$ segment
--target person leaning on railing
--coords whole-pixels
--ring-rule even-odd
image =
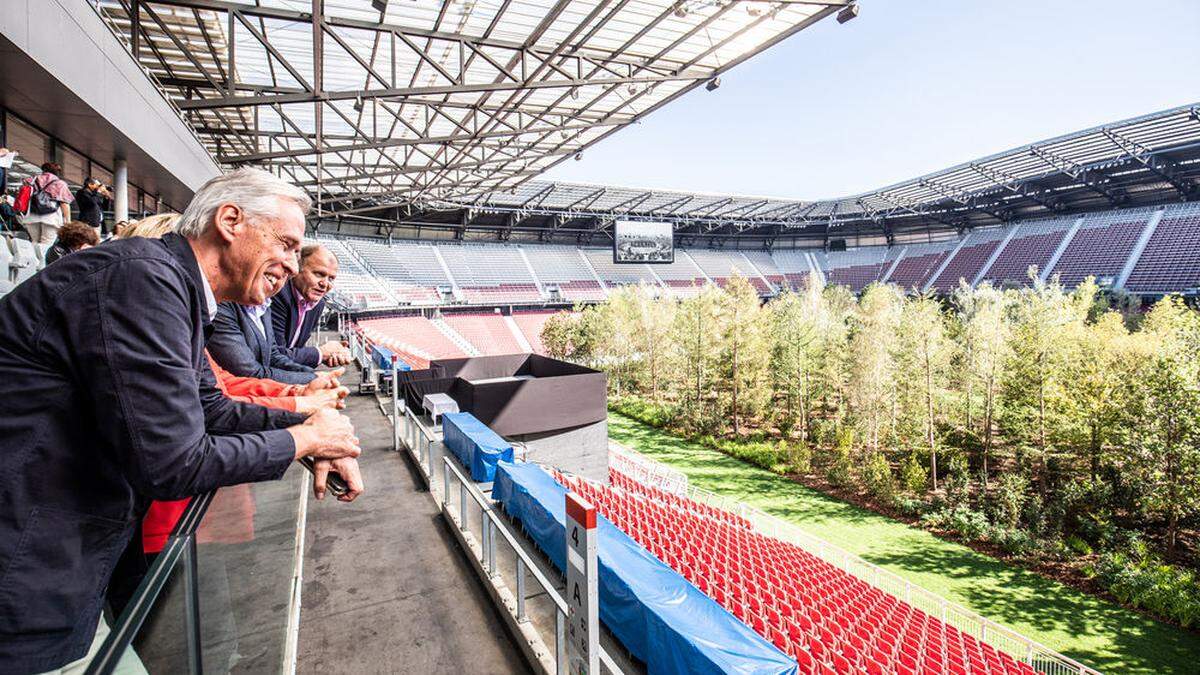
[[[115,563],[152,500],[174,500],[241,483],[279,479],[294,459],[315,458],[315,491],[322,498],[330,471],[340,474],[350,489],[338,499],[351,501],[363,491],[355,457],[361,452],[349,419],[327,408],[308,416],[234,402],[221,395],[204,354],[204,338],[218,301],[261,303],[279,278],[294,274],[310,200],[304,192],[264,171],[242,169],[213,179],[201,187],[179,221],[176,232],[159,239],[127,238],[75,253],[51,265],[0,300],[0,393],[6,412],[0,419],[0,455],[5,458],[0,490],[0,673],[34,673],[57,669],[86,655],[101,620],[102,595]]]

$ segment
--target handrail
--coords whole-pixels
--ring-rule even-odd
[[[1098,671],[1064,655],[1016,631],[1001,625],[965,607],[914,584],[893,572],[886,570],[816,536],[796,525],[740,501],[688,484],[686,488],[688,497],[698,502],[735,513],[749,521],[756,531],[797,545],[826,562],[965,632],[1007,652],[1049,675],[1101,675]],[[622,451],[634,456],[641,462],[663,466],[658,462],[624,446],[619,446]]]
[[[194,497],[189,502],[161,552],[150,567],[121,616],[87,667],[84,675],[106,675],[114,671],[169,581],[179,559],[186,556],[187,564],[184,569],[187,592],[185,631],[188,643],[189,664],[193,673],[201,673],[199,608],[196,599],[198,595],[198,572],[196,562],[196,533],[215,495],[214,491]]]
[[[510,531],[506,521],[499,516],[490,501],[476,489],[468,489],[474,484],[463,475],[450,456],[443,456],[444,483],[448,486],[450,473],[454,475],[461,487],[460,529],[466,529],[465,500],[468,494],[479,508],[485,522],[482,545],[483,564],[488,571],[494,574],[496,557],[494,534],[498,531],[514,552],[518,560],[518,570],[520,575],[527,571],[531,574],[555,605],[556,631],[556,665],[558,673],[566,673],[566,667],[564,655],[565,639],[563,634],[568,605],[553,583],[542,573],[538,565],[517,541]],[[623,675],[623,671],[601,645],[599,649],[599,660],[612,675]],[[524,613],[524,593],[522,588],[518,593],[519,615]],[[448,509],[451,500],[446,493],[442,507]],[[523,586],[523,580],[519,580],[519,585]]]

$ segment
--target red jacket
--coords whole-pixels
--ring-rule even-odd
[[[295,398],[303,388],[261,378],[235,376],[220,367],[206,352],[210,365],[216,377],[218,388],[232,400],[295,412],[296,408]],[[191,499],[153,502],[144,518],[142,536],[144,553],[160,553]],[[253,513],[252,503],[249,512]]]

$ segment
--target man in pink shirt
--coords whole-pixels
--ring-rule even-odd
[[[333,287],[338,271],[338,260],[329,250],[317,244],[311,244],[304,247],[301,252],[299,273],[287,282],[283,289],[273,299],[270,306],[271,320],[276,344],[298,363],[312,367],[320,365],[335,366],[346,365],[350,360],[349,350],[338,341],[329,341],[317,347],[308,347],[306,344],[323,311],[326,296]]]

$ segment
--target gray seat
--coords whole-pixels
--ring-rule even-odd
[[[46,256],[53,244],[37,244],[35,247],[39,270],[46,266]]]
[[[0,298],[15,287],[15,285],[12,280],[13,272],[11,265],[14,257],[11,251],[11,239],[6,236],[0,242]]]
[[[24,239],[11,239],[13,259],[11,265],[15,270],[12,280],[16,285],[35,275],[39,268],[38,255],[35,246],[31,241]]]

